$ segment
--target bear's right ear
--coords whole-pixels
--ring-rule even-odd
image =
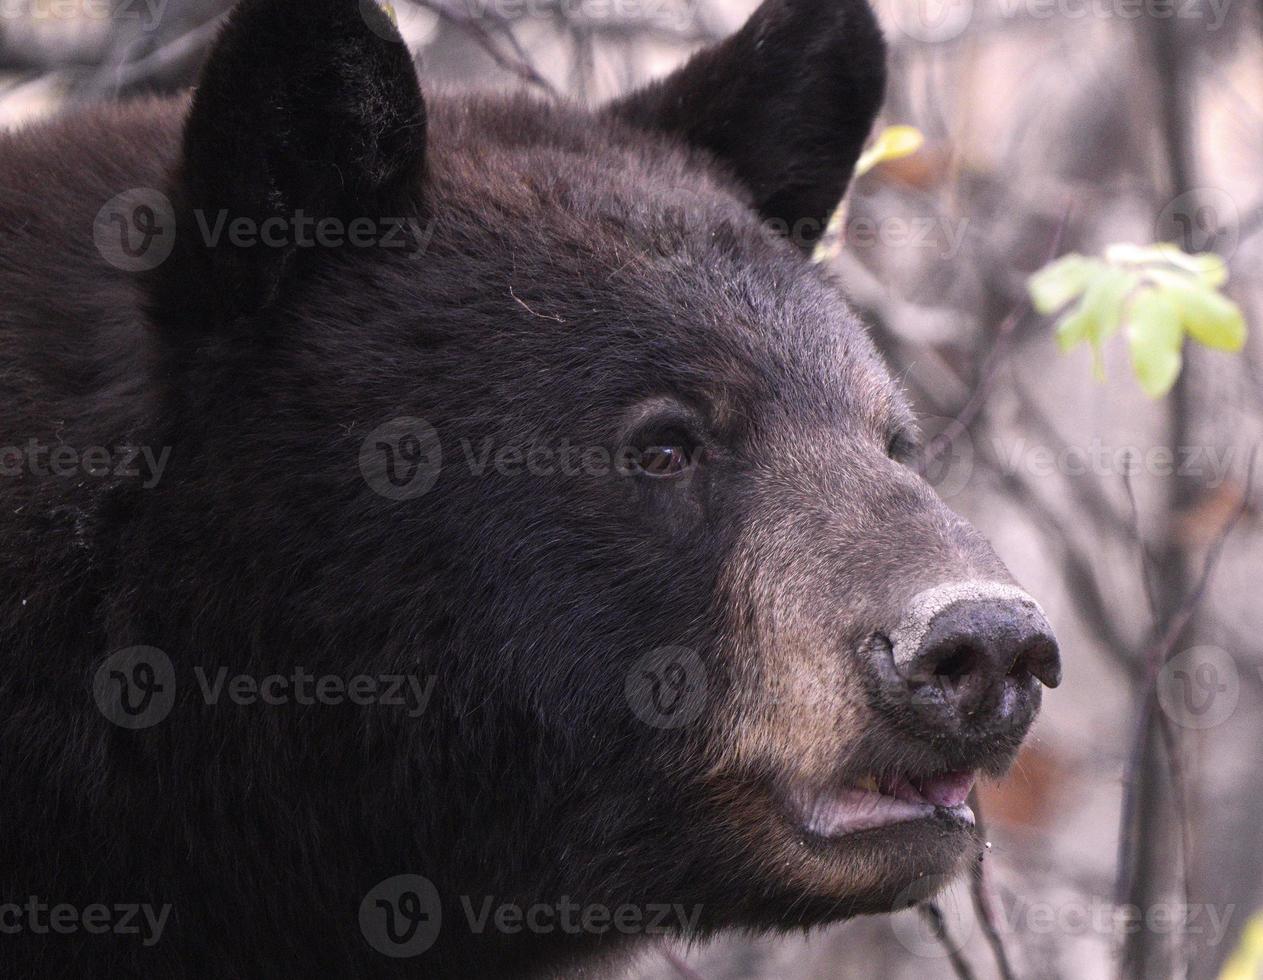
[[[867,0],[765,0],[740,30],[719,44],[701,51],[675,73],[609,106],[610,113],[638,127],[668,134],[709,153],[744,185],[762,218],[779,223],[797,245],[809,250],[843,195],[885,93],[885,42]]]
[[[271,303],[295,254],[295,228],[323,219],[382,219],[406,204],[420,180],[424,166],[426,115],[411,56],[387,14],[372,0],[244,0],[233,11],[202,72],[183,134],[183,156],[175,190],[180,202],[180,236],[193,267],[184,278],[187,284],[205,275],[220,315],[228,317],[257,311]],[[247,235],[230,235],[235,222]]]

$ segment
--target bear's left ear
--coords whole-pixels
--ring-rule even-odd
[[[213,300],[226,316],[254,312],[272,301],[295,251],[292,240],[301,222],[384,218],[403,203],[422,176],[427,119],[411,56],[390,19],[372,0],[244,0],[234,9],[200,76],[183,136],[183,156],[176,187],[181,200],[181,238],[191,235],[197,262],[212,280]],[[249,232],[245,239],[229,234],[235,223]]]
[[[884,40],[867,0],[767,0],[735,35],[699,53],[672,75],[610,105],[609,111],[636,126],[671,133],[719,158],[747,188],[761,217],[782,224],[799,247],[811,248],[840,200],[883,99],[886,77]]]

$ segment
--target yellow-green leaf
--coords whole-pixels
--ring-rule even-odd
[[[1244,926],[1239,944],[1221,970],[1218,980],[1256,980],[1263,975],[1263,910],[1253,914]]]
[[[1050,315],[1078,296],[1085,290],[1094,271],[1100,268],[1100,263],[1075,253],[1071,253],[1049,264],[1029,278],[1028,287],[1033,306],[1041,314]]]
[[[1175,298],[1164,289],[1146,288],[1138,292],[1131,301],[1127,316],[1127,334],[1134,373],[1143,390],[1151,397],[1161,397],[1169,391],[1180,373],[1182,362],[1181,351],[1184,333],[1180,320],[1181,312]]]
[[[1156,270],[1149,273],[1147,277],[1172,295],[1181,312],[1183,326],[1195,340],[1207,346],[1231,352],[1239,351],[1244,344],[1247,330],[1243,313],[1237,305],[1210,286],[1181,274],[1167,270]]]
[[[1107,262],[1117,265],[1154,265],[1182,271],[1196,277],[1209,286],[1216,287],[1223,285],[1227,278],[1227,267],[1222,257],[1214,253],[1186,253],[1175,244],[1167,242],[1146,246],[1140,246],[1128,243],[1116,243],[1107,247],[1104,254]]]
[[[1194,339],[1206,346],[1224,351],[1235,352],[1242,349],[1246,335],[1246,326],[1243,313],[1237,305],[1226,297],[1205,286],[1193,285],[1176,291],[1182,311],[1182,321],[1185,328]]]
[[[1101,350],[1104,343],[1118,328],[1121,322],[1124,301],[1138,281],[1136,274],[1106,265],[1098,265],[1092,272],[1086,289],[1080,302],[1058,327],[1057,334],[1062,350],[1066,351],[1084,339],[1090,342],[1093,348],[1094,371],[1099,379],[1105,378]]]
[[[1156,253],[1156,246],[1141,246],[1130,243],[1115,243],[1106,247],[1104,254],[1105,260],[1111,264],[1141,264],[1154,261],[1159,257]]]
[[[1126,305],[1127,336],[1134,372],[1143,389],[1153,397],[1168,393],[1181,371],[1183,342],[1186,335],[1206,346],[1227,351],[1239,351],[1245,343],[1247,328],[1241,308],[1217,290],[1227,280],[1227,268],[1221,257],[1213,253],[1188,254],[1171,242],[1142,246],[1120,242],[1106,247],[1103,260],[1072,254],[1055,261],[1031,277],[1027,284],[1033,306],[1043,314],[1053,313],[1078,296],[1078,302],[1059,318],[1056,327],[1057,341],[1063,352],[1087,340],[1092,346],[1095,375],[1103,378],[1102,346],[1121,323]]]
[[[1207,286],[1214,288],[1222,286],[1228,279],[1227,265],[1222,257],[1214,253],[1204,253],[1190,254],[1182,252],[1175,245],[1170,245],[1167,256],[1173,264],[1195,275]]]
[[[916,127],[900,125],[885,128],[860,156],[853,172],[857,178],[881,163],[909,156],[919,150],[924,143],[924,136]]]

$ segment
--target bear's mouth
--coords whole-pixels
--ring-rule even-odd
[[[933,817],[940,817],[968,826],[974,825],[975,815],[966,802],[976,778],[975,770],[954,770],[920,777],[900,774],[885,776],[870,775],[845,786],[828,788],[800,799],[798,808],[804,829],[812,835],[825,838],[837,838],[850,834]]]

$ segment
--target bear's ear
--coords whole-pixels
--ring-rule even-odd
[[[637,126],[672,133],[720,159],[747,188],[759,213],[766,219],[783,224],[798,245],[807,248],[817,239],[845,191],[856,162],[883,99],[886,75],[884,39],[866,0],[766,0],[743,27],[728,39],[700,52],[674,74],[610,105],[612,113]]]
[[[183,134],[183,156],[176,187],[182,203],[181,237],[192,233],[195,250],[225,315],[254,312],[272,301],[295,252],[296,229],[321,219],[380,219],[405,202],[419,181],[424,165],[426,114],[411,56],[388,16],[371,0],[244,0],[234,9],[202,72]],[[235,221],[247,234],[231,235]]]

